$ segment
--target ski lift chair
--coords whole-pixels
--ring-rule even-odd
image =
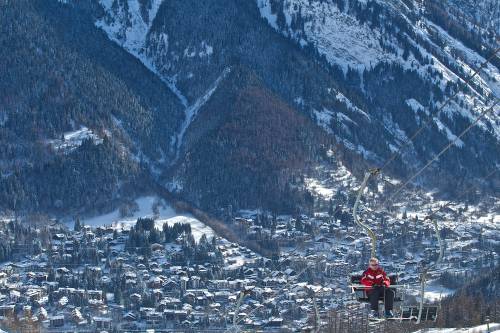
[[[421,321],[431,321],[435,322],[437,319],[438,310],[439,306],[424,305],[422,311]],[[418,320],[419,310],[419,306],[403,306],[402,309],[401,316],[403,320],[407,320],[414,321]]]
[[[351,275],[350,280],[351,278],[351,290],[354,295],[359,302],[368,303],[369,299],[367,293],[367,287],[361,284],[362,275]],[[392,274],[387,276],[390,280],[391,288],[395,293],[394,302],[401,302],[402,298],[396,287],[397,287],[398,279],[397,275]],[[384,297],[382,294],[379,299],[380,301],[384,301]]]

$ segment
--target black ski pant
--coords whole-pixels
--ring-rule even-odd
[[[393,309],[394,298],[395,294],[394,290],[387,288],[384,286],[374,286],[368,293],[368,297],[370,302],[371,310],[379,311],[378,310],[379,297],[383,297],[384,301],[385,310],[388,311]]]

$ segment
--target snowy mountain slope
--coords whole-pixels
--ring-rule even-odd
[[[185,134],[182,153],[177,166],[172,172],[173,179],[180,180],[181,186],[175,186],[188,200],[208,209],[218,209],[230,204],[234,207],[259,207],[277,210],[288,210],[295,205],[305,205],[304,193],[291,192],[290,184],[308,168],[320,161],[323,150],[329,143],[325,134],[313,122],[268,90],[261,80],[245,67],[234,67],[224,73],[225,79],[220,81],[209,100],[200,108]]]
[[[484,56],[466,46],[429,19],[419,14],[418,3],[410,2],[414,7],[410,8],[400,1],[383,2],[349,1],[257,0],[261,15],[271,26],[303,47],[312,46],[334,66],[340,66],[345,73],[347,65],[365,75],[380,63],[401,67],[405,71],[414,71],[424,80],[440,86],[446,95],[451,95],[449,87],[458,83],[463,86],[463,80],[473,73],[485,60]],[[489,63],[471,83],[458,89],[458,98],[434,118],[435,126],[450,141],[456,137],[455,130],[450,129],[458,119],[473,121],[481,110],[491,104],[491,100],[498,96],[500,86],[499,69]],[[498,143],[499,124],[497,115],[493,113],[478,125],[486,132],[492,131]],[[398,128],[405,127],[384,116],[384,125],[395,138],[404,138],[399,143],[404,142],[411,132],[405,133]],[[427,107],[414,109],[418,118],[423,118],[419,111],[429,113],[424,109],[439,107],[442,102],[434,96],[428,101],[423,101]],[[359,87],[363,92],[369,90],[361,76]],[[323,127],[325,117],[330,117],[328,109],[323,117],[315,110],[315,114],[320,116]],[[392,147],[398,147],[398,140],[387,143]]]
[[[401,21],[406,23],[407,32],[402,40],[397,36],[393,36],[390,31],[392,15],[397,15],[391,5],[386,8],[367,5],[367,1],[352,1],[347,4],[343,1],[267,0],[257,0],[261,14],[272,27],[295,40],[302,46],[310,45],[317,49],[333,65],[340,65],[346,72],[346,67],[350,66],[361,71],[368,70],[381,62],[395,63],[406,69],[415,70],[425,78],[439,83],[427,73],[432,69],[442,74],[440,85],[444,86],[460,77],[468,76],[486,59],[467,47],[460,41],[452,37],[443,29],[425,17],[419,16],[417,21],[413,22],[406,17],[417,14],[406,7],[407,12],[399,13]],[[474,81],[484,91],[470,96],[484,102],[483,97],[491,96],[492,92],[498,93],[500,86],[499,70],[493,65],[489,64]],[[402,41],[414,44],[424,57],[432,59],[433,64],[422,63],[410,54],[404,56],[405,46]],[[379,10],[378,16],[366,17],[364,11]],[[463,71],[463,75],[454,68],[443,63],[443,58]],[[398,5],[397,10],[405,8]],[[441,45],[435,45],[437,39]],[[416,36],[410,39],[411,33]],[[420,43],[419,38],[426,42]]]
[[[360,24],[355,18],[344,12],[332,1],[317,1],[291,0],[280,3],[272,0],[256,0],[261,14],[273,28],[280,32],[285,23],[283,34],[296,40],[303,46],[310,44],[317,48],[320,54],[325,55],[329,62],[340,65],[345,73],[348,66],[361,69],[373,66],[380,62],[394,60],[394,56],[384,50],[379,42],[382,34],[380,30],[371,28],[365,24]],[[273,11],[273,7],[283,6],[283,11]],[[303,20],[303,25],[297,22]]]
[[[157,58],[164,53],[168,53],[169,39],[168,34],[156,34],[150,31],[159,8],[163,0],[146,1],[136,0],[128,0],[124,2],[113,0],[100,0],[99,2],[105,14],[95,22],[95,25],[105,31],[109,38],[114,41],[140,60],[147,67],[165,81],[167,85],[178,98],[185,108],[185,119],[178,132],[172,139],[172,149],[175,153],[175,158],[169,163],[173,163],[178,159],[181,148],[183,136],[199,110],[214,92],[218,84],[230,72],[229,68],[224,69],[221,74],[207,90],[189,105],[189,101],[175,85],[176,76],[165,74],[164,70],[168,65],[158,63]],[[182,56],[189,58],[198,57],[202,58],[209,57],[213,52],[212,47],[203,41],[198,48],[191,47],[185,49]],[[150,46],[156,51],[152,53]]]
[[[137,56],[141,54],[145,45],[146,36],[157,13],[159,7],[163,0],[146,1],[134,0],[129,0],[122,2],[122,6],[117,5],[119,2],[112,0],[99,0],[106,14],[105,16],[96,22],[96,25],[106,31],[109,37]]]
[[[101,139],[107,130],[115,140],[127,148],[132,159],[145,166],[164,183],[187,184],[181,192],[190,198],[217,197],[220,205],[227,205],[231,194],[208,194],[203,191],[225,191],[222,187],[204,180],[204,169],[196,170],[195,166],[205,166],[206,160],[212,160],[215,175],[229,165],[236,171],[234,191],[241,191],[263,166],[262,161],[280,168],[285,177],[261,187],[260,191],[285,195],[286,181],[308,172],[312,162],[319,163],[327,145],[332,145],[351,173],[359,176],[368,166],[380,166],[393,154],[406,145],[408,139],[430,116],[431,123],[385,171],[392,177],[404,178],[424,165],[463,131],[500,91],[498,60],[493,60],[469,85],[463,82],[492,51],[493,43],[485,32],[477,36],[475,27],[460,29],[460,15],[443,16],[443,10],[458,11],[457,5],[406,0],[377,1],[345,0],[208,0],[94,0],[86,2],[50,0],[40,7],[57,7],[57,17],[48,10],[43,11],[44,17],[59,26],[57,30],[67,47],[73,47],[81,58],[97,64],[117,76],[121,92],[129,91],[138,98],[129,102],[125,94],[113,99],[128,106],[118,108],[112,103],[98,109],[98,116],[90,117],[87,113],[72,124],[64,118],[64,124],[49,124],[50,134],[41,136],[43,140],[57,140],[65,133],[86,126]],[[500,140],[499,106],[459,141],[416,182],[427,187],[460,192],[455,184],[475,183],[500,163],[498,148]],[[269,127],[277,136],[276,143],[290,136],[285,126],[304,122],[308,124],[302,132],[294,131],[290,140],[296,142],[307,163],[282,164],[281,159],[295,150],[294,146],[266,143],[252,139],[262,118],[260,114],[251,114],[248,123],[237,118],[239,109],[269,112]],[[239,162],[227,159],[235,141],[249,144]],[[257,96],[280,107],[276,109],[256,103]],[[0,123],[8,123],[15,113],[0,113]],[[205,156],[202,147],[208,147],[221,156]],[[98,105],[107,99],[98,88],[96,98]],[[455,99],[438,113],[438,108],[453,95]],[[217,144],[217,132],[229,141]],[[244,202],[258,203],[257,198],[245,197]],[[291,115],[290,124],[281,119],[284,114]],[[80,43],[75,43],[75,35],[84,38]],[[73,79],[69,76],[62,81],[73,83]],[[189,177],[199,177],[190,183]],[[248,196],[260,196],[256,191]],[[203,203],[213,206],[208,199]]]
[[[147,51],[146,47],[147,41],[147,37],[159,8],[163,0],[146,1],[136,0],[127,0],[123,2],[115,0],[98,0],[105,14],[94,22],[97,27],[105,31],[109,38],[114,41],[140,60],[145,66],[155,73],[160,71],[154,64],[151,58],[147,56]],[[162,76],[160,75],[170,89],[179,99],[182,104],[187,108],[187,100],[177,88],[175,85],[175,78]],[[168,45],[168,36],[160,36],[161,44]]]
[[[447,0],[448,3],[453,6],[457,13],[463,14],[462,20],[468,23],[468,25],[472,26],[481,31],[485,34],[489,34],[492,38],[494,34],[500,35],[500,3],[495,0],[483,0],[479,1],[469,0]]]
[[[381,164],[391,154],[403,147],[415,130],[431,116],[433,122],[390,168],[398,174],[403,175],[423,165],[464,129],[492,101],[500,86],[498,68],[490,64],[467,86],[464,81],[485,59],[488,50],[481,53],[471,48],[465,34],[463,40],[455,38],[456,32],[450,28],[450,33],[439,25],[439,17],[426,14],[428,3],[409,1],[273,0],[255,0],[254,4],[242,1],[195,3],[191,1],[148,2],[144,15],[137,14],[142,4],[135,0],[124,1],[99,1],[105,16],[97,16],[96,22],[111,38],[137,57],[169,84],[186,105],[184,126],[178,131],[175,145],[177,153],[182,150],[182,138],[190,131],[191,115],[198,112],[197,101],[204,98],[225,68],[241,63],[256,72],[268,87],[324,128],[348,154],[358,155],[370,164]],[[435,168],[440,169],[438,181],[448,182],[443,174],[479,177],[499,161],[495,147],[499,141],[499,120],[493,112],[465,137],[454,144],[456,150],[445,156]],[[319,63],[306,87],[300,80],[310,73],[310,61]],[[456,92],[458,96],[437,115],[436,109]],[[477,152],[483,163],[471,165],[468,155]],[[286,40],[293,41],[295,48],[287,45]]]

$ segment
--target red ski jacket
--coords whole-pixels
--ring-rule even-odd
[[[390,280],[384,270],[380,267],[378,269],[374,270],[370,268],[364,271],[361,279],[361,283],[366,286],[369,287],[373,287],[371,286],[377,285],[389,287],[390,285]]]

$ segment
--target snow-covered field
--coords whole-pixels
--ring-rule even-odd
[[[340,161],[336,161],[335,168],[321,166],[316,168],[319,177],[305,177],[304,179],[306,188],[317,197],[318,197],[324,200],[331,200],[340,187],[348,188],[357,186],[357,182],[355,177],[351,173]],[[332,150],[327,153],[330,157],[334,154]]]
[[[189,214],[179,214],[166,202],[154,196],[145,196],[135,200],[138,206],[138,208],[131,216],[121,217],[118,209],[110,213],[89,218],[81,220],[83,224],[94,227],[101,226],[110,225],[114,227],[128,229],[135,225],[138,218],[150,217],[155,219],[155,224],[157,228],[161,229],[164,223],[171,225],[175,223],[189,223],[191,226],[193,236],[197,242],[204,233],[208,238],[215,234],[213,230]],[[159,209],[159,214],[155,215],[153,211],[153,205],[158,201],[161,203]],[[68,227],[73,227],[73,221],[67,223]]]
[[[433,329],[426,329],[417,331],[417,333],[459,333],[459,332],[463,333],[467,332],[468,333],[500,333],[500,324],[496,323],[491,323],[489,326],[489,332],[487,326],[488,325],[484,325],[468,328],[455,328]]]

